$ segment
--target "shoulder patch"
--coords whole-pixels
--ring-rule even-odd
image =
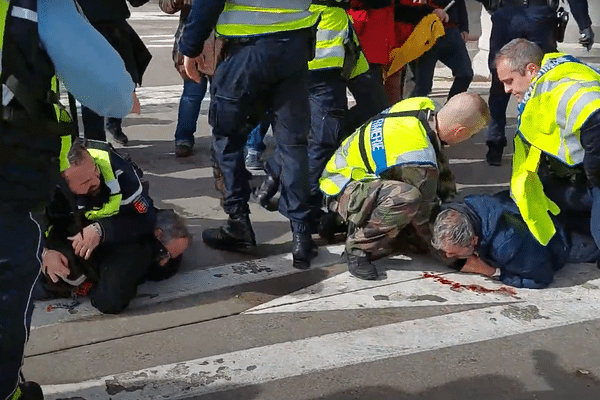
[[[137,212],[142,214],[147,212],[149,208],[149,203],[145,198],[145,197],[141,195],[135,200],[134,200],[133,204]]]

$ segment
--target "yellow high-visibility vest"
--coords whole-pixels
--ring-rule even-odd
[[[413,164],[430,165],[438,169],[435,149],[428,136],[426,128],[416,116],[385,117],[385,115],[404,111],[435,110],[436,106],[430,99],[423,97],[417,97],[404,100],[382,112],[382,115],[360,128],[344,141],[328,162],[320,179],[320,189],[328,196],[337,196],[350,181],[371,181],[376,179],[387,169],[394,166],[406,164]]]
[[[582,126],[593,113],[600,109],[600,74],[571,56],[561,53],[551,53],[545,55],[539,72],[519,105],[518,134],[515,138],[515,151],[511,181],[511,193],[527,225],[534,236],[541,244],[546,245],[555,233],[555,228],[549,213],[556,215],[561,211],[557,205],[546,197],[537,172],[542,152],[569,166],[581,165],[585,153],[580,141],[580,131]]]
[[[313,26],[317,21],[319,14],[315,14],[309,11],[311,0],[227,0],[217,23],[216,32],[220,35],[227,37],[244,37],[286,31],[296,30]]]

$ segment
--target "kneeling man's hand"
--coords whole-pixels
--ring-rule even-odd
[[[60,278],[66,278],[70,274],[70,270],[68,266],[68,259],[63,254],[58,251],[54,250],[45,250],[42,256],[42,272],[51,279],[54,283],[58,282]]]
[[[86,260],[90,258],[91,254],[100,243],[102,239],[101,231],[94,227],[94,224],[92,224],[87,226],[79,233],[74,236],[67,238],[72,241],[72,246],[76,255],[80,256]]]

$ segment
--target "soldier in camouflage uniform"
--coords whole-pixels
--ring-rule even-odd
[[[441,149],[443,145],[453,145],[468,139],[489,123],[490,118],[488,106],[480,96],[472,93],[462,93],[451,98],[445,106],[436,112],[437,107],[429,98],[412,98],[402,101],[382,112],[347,138],[329,161],[320,180],[320,187],[326,196],[329,209],[339,214],[349,225],[345,253],[350,274],[362,279],[373,280],[377,278],[377,272],[371,261],[390,255],[394,250],[394,243],[409,231],[414,232],[423,245],[431,243],[430,219],[434,210],[442,200],[454,194],[456,190],[453,177],[446,158]]]

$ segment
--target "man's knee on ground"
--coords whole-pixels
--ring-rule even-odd
[[[124,311],[129,304],[132,298],[125,298],[122,296],[117,296],[113,294],[101,294],[95,293],[90,296],[92,305],[96,308],[101,312],[105,314],[118,314]]]

